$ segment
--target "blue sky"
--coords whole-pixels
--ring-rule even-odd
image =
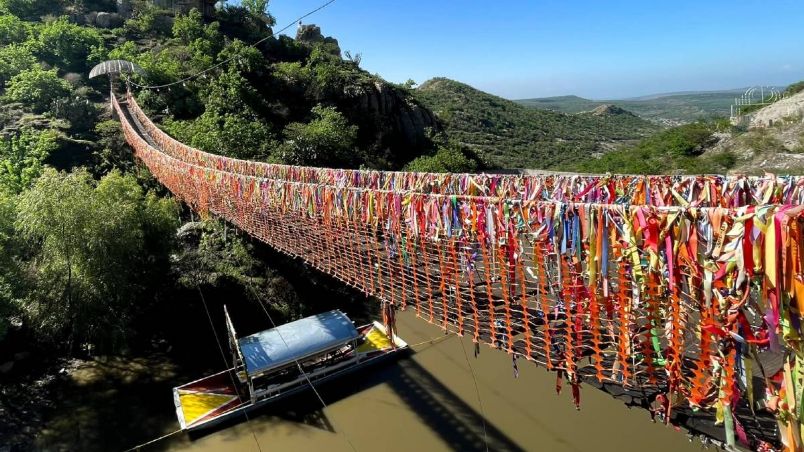
[[[666,1],[568,0],[564,1],[476,0],[340,0],[304,21],[322,26],[323,33],[339,39],[341,49],[363,54],[361,67],[390,81],[402,82],[410,78],[420,83],[436,75],[452,78],[508,99],[574,94],[597,99],[630,97],[663,92],[736,88],[752,85],[784,85],[804,78],[804,0],[682,0]],[[269,10],[277,19],[277,30],[320,4],[325,0],[270,0]],[[287,33],[295,36],[295,25]]]

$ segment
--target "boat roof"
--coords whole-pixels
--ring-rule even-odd
[[[238,344],[243,356],[247,374],[256,374],[291,363],[295,360],[311,356],[328,350],[357,338],[359,334],[352,322],[345,314],[338,310],[334,310],[298,320],[238,339]]]

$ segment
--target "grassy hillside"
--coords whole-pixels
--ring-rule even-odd
[[[613,104],[630,111],[645,119],[664,124],[675,124],[692,122],[701,119],[728,116],[735,97],[740,95],[743,90],[729,90],[710,92],[693,92],[672,94],[665,94],[631,99],[595,101],[575,96],[564,96],[540,98],[517,100],[517,103],[530,107],[568,113],[575,113],[590,110],[602,104]]]
[[[493,166],[505,168],[554,168],[584,159],[597,152],[601,152],[620,142],[642,138],[656,131],[657,126],[627,112],[605,112],[570,115],[549,111],[528,108],[524,106],[478,90],[462,83],[443,78],[436,78],[423,83],[415,92],[417,98],[441,120],[450,139],[468,147]]]

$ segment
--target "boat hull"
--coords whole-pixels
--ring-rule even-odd
[[[191,382],[173,389],[174,401],[177,417],[183,430],[196,434],[202,434],[225,423],[232,422],[258,409],[309,390],[310,386],[305,380],[296,386],[284,390],[277,394],[260,399],[252,403],[248,394],[242,394],[235,382],[237,378],[235,367],[225,371]],[[408,344],[394,335],[393,346],[385,349],[363,351],[359,362],[319,377],[310,379],[313,385],[323,384],[363,369],[394,359],[409,351]],[[366,328],[366,336],[375,329],[385,334],[385,328],[377,322],[360,328]],[[202,397],[212,400],[211,404],[205,405],[193,399]]]

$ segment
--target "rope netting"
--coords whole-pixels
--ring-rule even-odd
[[[772,175],[761,177],[741,175],[733,176],[709,175],[700,176],[586,175],[558,175],[552,174],[528,175],[450,174],[336,169],[273,164],[232,158],[205,152],[183,144],[161,131],[139,107],[131,93],[127,91],[126,98],[133,116],[154,141],[160,150],[176,158],[202,167],[258,177],[337,186],[397,191],[478,196],[495,196],[513,199],[651,205],[662,207],[675,205],[695,207],[708,206],[732,207],[767,204],[804,204],[804,178],[796,176],[779,177]]]
[[[761,448],[780,443],[792,449],[800,447],[803,382],[800,312],[804,312],[804,280],[802,268],[802,194],[800,178],[703,176],[665,177],[625,176],[495,176],[392,173],[293,167],[236,160],[198,151],[170,138],[152,123],[129,94],[125,107],[111,96],[129,145],[160,182],[193,209],[222,217],[258,239],[384,301],[409,309],[430,323],[537,363],[558,373],[557,386],[566,380],[580,405],[580,381],[639,394],[665,422],[675,412],[708,413],[725,428],[726,443]],[[757,412],[774,413],[780,430],[769,433]]]

